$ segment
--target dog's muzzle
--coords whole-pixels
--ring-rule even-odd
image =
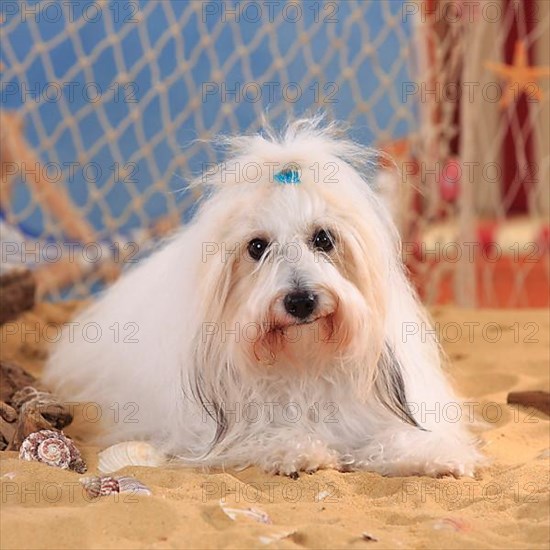
[[[311,292],[303,291],[295,291],[286,295],[284,299],[284,306],[287,313],[300,320],[303,320],[309,317],[315,310],[317,306],[317,296]]]

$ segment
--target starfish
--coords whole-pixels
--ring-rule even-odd
[[[541,89],[537,82],[539,79],[550,76],[550,67],[544,66],[530,66],[527,57],[527,50],[524,41],[517,41],[515,45],[513,59],[511,65],[500,63],[486,62],[485,66],[506,81],[508,85],[504,90],[500,103],[502,107],[506,107],[515,100],[519,99],[521,94],[526,94],[528,101],[539,101],[543,99],[543,94]]]

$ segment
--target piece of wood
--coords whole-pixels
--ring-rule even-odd
[[[36,386],[37,382],[36,378],[17,365],[10,363],[0,361],[0,401],[11,403],[11,399],[14,394],[26,386]]]
[[[45,390],[41,389],[37,380],[31,375],[17,365],[0,362],[0,450],[18,450],[24,439],[32,433],[43,429],[54,430],[61,430],[72,422],[73,416],[70,411],[57,397]]]
[[[0,402],[0,417],[9,423],[13,423],[17,420],[18,414],[16,409],[4,402]]]
[[[16,410],[5,402],[0,402],[0,450],[4,450],[12,440],[15,433],[16,425],[16,421],[18,417],[18,414]]]
[[[544,413],[550,417],[550,393],[543,391],[524,391],[522,392],[512,392],[508,394],[507,401],[508,404],[518,404],[527,408],[533,408]]]
[[[28,386],[23,388],[11,397],[11,405],[20,412],[20,415],[24,414],[25,408],[31,406],[40,412],[46,421],[50,424],[51,428],[60,430],[72,422],[73,416],[67,407],[59,401],[56,396],[46,391],[38,390],[32,386]]]
[[[35,403],[27,403],[19,413],[19,417],[15,427],[14,434],[8,445],[6,450],[19,450],[20,447],[25,438],[32,433],[42,430],[51,430],[53,429],[51,425],[42,415],[39,406]]]
[[[15,319],[21,313],[34,307],[35,301],[36,282],[33,273],[26,269],[16,268],[0,277],[0,324]]]

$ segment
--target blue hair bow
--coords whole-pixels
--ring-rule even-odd
[[[282,184],[297,184],[301,183],[300,178],[300,173],[298,168],[293,167],[291,168],[285,168],[274,175],[274,180]]]

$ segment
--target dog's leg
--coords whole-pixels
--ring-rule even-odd
[[[365,430],[363,434],[349,432],[345,437],[352,449],[350,453],[352,460],[344,465],[345,470],[365,469],[392,476],[425,475],[434,477],[446,475],[461,476],[472,476],[476,465],[482,458],[463,420],[459,403],[452,393],[440,371],[436,369],[417,372],[417,379],[408,374],[388,345],[380,361],[372,396],[364,409],[350,409],[350,402],[342,405],[342,424],[332,443],[338,448],[341,443],[336,437],[345,433],[342,428],[346,425],[345,420],[361,418]],[[407,373],[409,384],[404,380]]]
[[[392,476],[424,475],[434,477],[449,475],[457,477],[464,476],[473,477],[475,467],[482,458],[467,434],[450,426],[448,433],[443,430],[433,431],[423,430],[409,426],[402,425],[389,428],[373,436],[365,447],[354,453],[355,461],[353,465],[353,469],[364,469]]]
[[[305,434],[299,430],[287,429],[278,429],[275,437],[269,439],[269,443],[262,442],[254,446],[257,457],[256,463],[268,473],[288,476],[292,478],[297,478],[300,472],[313,473],[320,469],[337,468],[339,463],[337,452],[331,449],[321,440],[310,434]]]

